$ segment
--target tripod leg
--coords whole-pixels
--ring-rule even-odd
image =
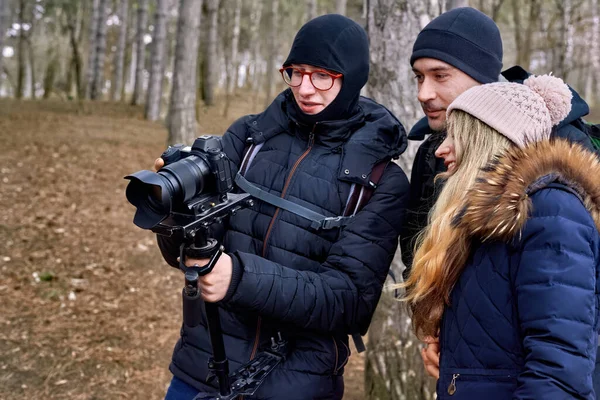
[[[207,317],[213,356],[209,363],[209,369],[213,371],[218,378],[220,394],[223,395],[229,395],[231,392],[229,377],[229,370],[228,361],[226,357],[222,332],[219,313],[218,306],[212,303],[205,303],[205,308]]]

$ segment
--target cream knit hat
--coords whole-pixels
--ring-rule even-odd
[[[530,76],[523,84],[513,83],[493,83],[472,87],[457,97],[449,106],[446,113],[449,117],[453,110],[462,110],[475,117],[496,130],[520,147],[524,147],[527,143],[539,141],[550,137],[552,127],[562,121],[570,112],[572,95],[567,85],[559,78],[550,75]]]

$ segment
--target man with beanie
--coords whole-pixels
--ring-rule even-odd
[[[410,60],[418,85],[418,99],[426,116],[415,124],[408,135],[408,139],[422,141],[412,167],[409,202],[405,223],[402,230],[400,242],[403,262],[406,268],[403,274],[406,279],[410,271],[416,239],[427,223],[428,212],[434,204],[442,182],[433,180],[436,175],[447,170],[442,159],[436,158],[434,153],[445,137],[446,119],[446,109],[452,101],[466,90],[477,85],[501,81],[521,83],[530,75],[517,65],[501,73],[503,53],[503,47],[500,32],[494,21],[482,12],[470,7],[463,7],[450,10],[434,19],[420,32],[415,42]],[[571,113],[553,130],[553,136],[562,137],[581,144],[586,148],[593,149],[589,136],[582,131],[584,122],[581,118],[589,113],[589,107],[576,92],[571,89],[573,96]]]
[[[367,331],[394,254],[408,194],[408,179],[396,164],[387,162],[399,156],[406,148],[407,140],[402,124],[384,107],[359,95],[369,74],[369,51],[367,34],[357,23],[340,15],[326,15],[311,20],[297,33],[290,52],[280,71],[289,88],[280,94],[264,112],[239,118],[223,136],[224,150],[235,169],[259,192],[287,201],[286,208],[269,199],[257,200],[251,208],[240,210],[228,222],[223,239],[225,250],[212,272],[199,280],[204,301],[218,304],[226,351],[232,372],[280,339],[288,342],[287,356],[267,377],[251,399],[341,399],[344,392],[343,371],[350,355],[348,336],[359,337]],[[216,382],[208,380],[208,365],[211,349],[207,327],[204,322],[193,328],[183,325],[180,340],[176,345],[170,367],[173,378],[165,399],[214,398],[217,388]],[[159,246],[166,261],[176,268],[180,242],[159,235]],[[317,228],[297,209],[302,209],[328,217],[331,226]],[[359,206],[353,201],[359,193],[370,194],[370,200]],[[208,260],[188,259],[186,265],[204,265]]]

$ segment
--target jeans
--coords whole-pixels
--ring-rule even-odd
[[[192,400],[199,392],[199,391],[178,378],[174,376],[171,381],[170,385],[165,396],[165,400]]]

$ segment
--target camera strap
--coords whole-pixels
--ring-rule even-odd
[[[246,180],[239,172],[236,176],[235,181],[238,187],[255,198],[282,209],[290,212],[308,220],[311,221],[311,228],[318,230],[322,230],[333,229],[345,226],[353,216],[346,216],[326,217],[319,213],[263,190]]]

